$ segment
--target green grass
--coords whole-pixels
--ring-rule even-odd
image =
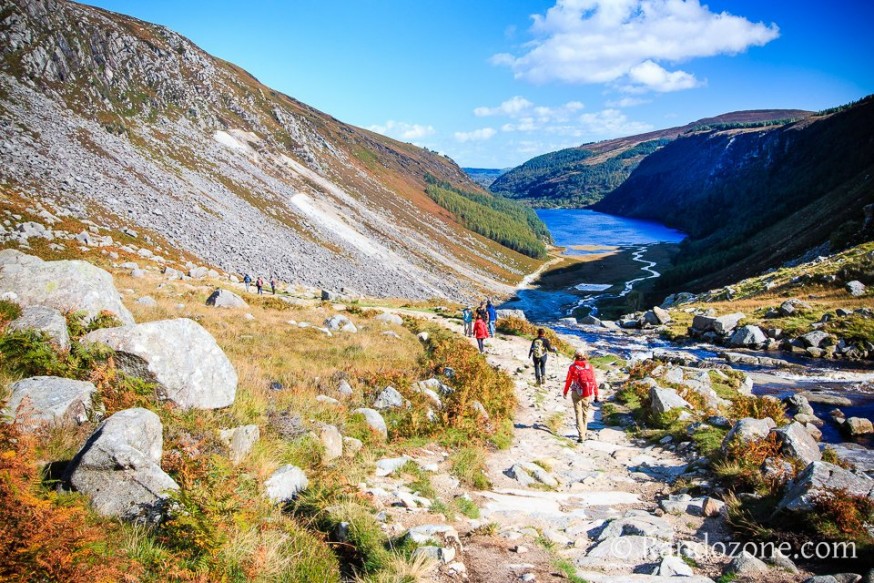
[[[429,499],[436,500],[437,494],[431,482],[427,472],[420,467],[417,463],[411,460],[399,469],[398,473],[411,477],[412,481],[408,483],[409,487],[420,495]]]
[[[576,569],[573,563],[567,559],[561,558],[554,558],[552,562],[553,567],[564,575],[566,579],[572,583],[588,583],[588,581],[576,575]]]
[[[470,499],[462,497],[457,497],[455,500],[455,504],[459,511],[465,516],[471,519],[476,519],[480,518],[480,511],[478,506]]]
[[[451,473],[460,479],[465,484],[479,490],[486,490],[492,486],[485,473],[485,452],[483,448],[475,445],[461,448],[449,456]]]

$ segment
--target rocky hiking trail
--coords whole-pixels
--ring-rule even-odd
[[[720,514],[721,502],[681,495],[668,498],[671,483],[687,470],[688,462],[666,445],[654,445],[629,438],[624,431],[603,425],[598,404],[590,415],[588,440],[577,444],[571,401],[561,399],[564,374],[571,361],[563,355],[549,355],[547,383],[536,387],[528,353],[530,340],[501,334],[487,341],[486,358],[489,364],[513,376],[518,400],[512,444],[508,449],[491,452],[486,463],[491,489],[468,492],[480,509],[481,519],[453,523],[465,548],[455,559],[463,562],[468,580],[485,582],[585,580],[591,583],[656,582],[681,574],[691,583],[709,581],[720,573],[728,558],[706,556],[702,542],[725,539],[725,527]],[[622,372],[599,370],[600,382],[622,380]],[[460,326],[449,320],[433,319],[461,334]],[[483,535],[484,525],[491,525],[491,532]],[[786,580],[778,576],[770,581]],[[702,517],[708,511],[713,517]]]

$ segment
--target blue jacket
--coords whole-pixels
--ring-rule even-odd
[[[490,322],[495,322],[497,319],[497,311],[493,304],[487,304],[487,310]]]

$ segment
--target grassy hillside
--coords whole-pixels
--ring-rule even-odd
[[[869,178],[874,167],[874,99],[867,98],[849,107],[784,126],[749,127],[704,130],[683,136],[645,159],[625,182],[593,208],[601,211],[660,221],[690,234],[671,267],[657,283],[664,290],[684,288],[697,291],[736,281],[800,255],[814,247],[825,244],[837,248],[871,239],[870,225],[865,226],[864,206],[874,202],[874,185]]]
[[[539,208],[557,207],[582,207],[595,203],[620,185],[645,158],[682,134],[706,127],[725,126],[749,126],[759,124],[782,124],[806,117],[810,112],[798,110],[751,110],[731,113],[704,119],[682,126],[629,137],[588,144],[539,156],[507,172],[494,181],[489,188],[494,192]]]

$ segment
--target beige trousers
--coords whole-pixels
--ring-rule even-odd
[[[571,393],[575,414],[576,426],[580,439],[585,439],[587,430],[588,413],[593,400],[593,396],[587,397],[578,396],[573,390]]]

